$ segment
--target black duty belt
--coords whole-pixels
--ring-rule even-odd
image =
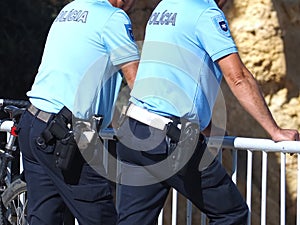
[[[54,114],[53,113],[49,113],[41,110],[35,107],[34,105],[30,104],[30,105],[27,109],[27,111],[31,113],[34,116],[44,122],[47,123],[52,119]]]

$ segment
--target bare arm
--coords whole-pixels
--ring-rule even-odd
[[[135,80],[138,67],[139,61],[133,61],[122,65],[121,68],[123,74],[125,78],[127,83],[131,90],[133,87],[133,85]]]
[[[298,131],[294,130],[286,129],[282,129],[278,126],[270,112],[257,83],[255,79],[249,70],[245,67],[237,53],[226,56],[218,60],[218,63],[223,73],[225,79],[227,83],[231,90],[242,106],[269,134],[274,141],[293,140],[299,140],[299,135]]]

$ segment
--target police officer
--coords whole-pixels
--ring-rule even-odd
[[[202,133],[206,133],[210,128],[212,112],[222,76],[224,76],[233,93],[241,104],[261,125],[269,134],[274,141],[293,140],[299,140],[299,135],[296,130],[282,129],[276,124],[251,73],[246,68],[239,57],[237,48],[230,33],[227,21],[223,13],[214,0],[162,0],[154,10],[147,24],[146,33],[141,59],[134,87],[131,93],[130,104],[124,111],[117,133],[119,141],[117,151],[120,162],[120,170],[117,196],[118,224],[123,225],[141,224],[146,225],[154,225],[167,197],[169,189],[173,187],[183,195],[192,201],[194,205],[206,214],[211,224],[226,225],[241,225],[247,223],[248,207],[238,190],[224,169],[212,154],[206,151],[205,138]],[[224,1],[218,2],[223,5]]]
[[[131,9],[134,4],[135,0],[75,0],[64,7],[54,21],[50,29],[39,69],[31,89],[27,94],[31,103],[27,110],[22,116],[19,126],[19,143],[23,158],[28,197],[28,222],[32,225],[56,225],[63,224],[63,218],[67,209],[75,216],[80,224],[87,225],[103,224],[110,225],[116,224],[116,212],[110,184],[106,179],[89,166],[84,157],[69,144],[68,140],[73,140],[71,134],[72,121],[70,121],[70,116],[82,119],[87,119],[96,114],[103,116],[102,129],[109,124],[112,117],[113,108],[120,85],[124,76],[130,88],[133,86],[139,58],[139,53],[132,34],[131,22],[126,13]],[[58,164],[62,153],[57,146],[58,142],[65,151],[70,147],[72,154],[72,160]],[[62,134],[69,138],[59,143],[57,139],[65,137],[54,136],[50,138],[46,134]]]

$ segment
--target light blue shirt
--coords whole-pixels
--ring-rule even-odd
[[[33,105],[42,110],[49,112],[56,113],[64,106],[70,109],[76,117],[87,119],[94,114],[99,114],[104,116],[104,126],[108,125],[111,119],[114,105],[122,81],[122,77],[119,71],[118,65],[139,59],[139,52],[133,37],[130,19],[124,11],[114,7],[106,0],[75,0],[64,7],[54,21],[50,29],[39,69],[31,90],[27,93]]]
[[[202,130],[205,128],[211,120],[212,112],[218,92],[222,75],[221,71],[216,62],[220,58],[232,53],[237,52],[237,48],[231,36],[227,21],[223,13],[217,6],[213,0],[162,0],[153,12],[147,24],[146,33],[141,59],[135,84],[131,94],[130,101],[148,110],[164,116],[172,116],[185,117],[194,121],[199,121]]]

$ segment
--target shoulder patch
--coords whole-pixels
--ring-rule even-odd
[[[227,21],[224,17],[225,16],[219,15],[215,16],[212,19],[215,26],[219,32],[227,36],[230,36],[230,32],[229,27]]]
[[[132,29],[132,25],[130,24],[125,24],[125,27],[128,35],[130,39],[134,42],[135,41]]]

